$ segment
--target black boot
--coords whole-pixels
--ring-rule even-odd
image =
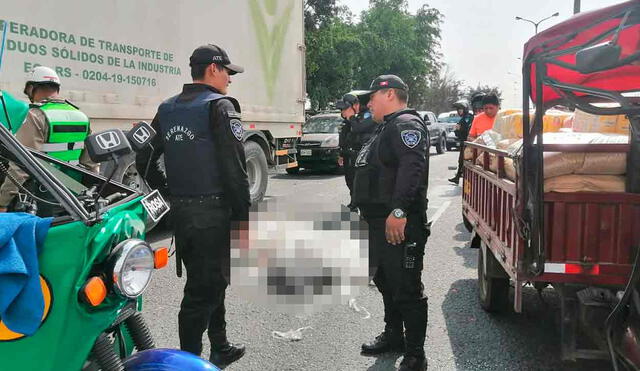
[[[371,342],[362,344],[361,350],[361,354],[366,355],[376,355],[388,352],[403,352],[405,348],[404,343],[404,337],[401,331],[394,331],[394,332],[386,330],[379,335]]]
[[[224,346],[212,346],[211,353],[209,360],[210,362],[219,367],[222,367],[230,364],[238,360],[245,355],[245,344],[234,344],[227,342]]]
[[[448,181],[457,185],[459,185],[459,177],[457,176],[452,177],[454,178],[449,178]]]
[[[410,355],[406,355],[403,359],[398,370],[401,371],[425,371],[427,368],[427,362],[425,357],[418,357]]]

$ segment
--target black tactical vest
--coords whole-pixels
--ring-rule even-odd
[[[373,214],[380,214],[370,216],[386,216],[391,211],[390,206],[392,195],[396,180],[396,176],[395,172],[385,171],[384,166],[379,156],[379,147],[381,143],[380,138],[385,129],[389,126],[389,121],[379,125],[379,126],[368,142],[364,144],[356,157],[355,163],[356,171],[354,182],[353,201],[363,212]],[[419,117],[408,113],[402,113],[391,120],[405,119],[418,120],[425,128],[425,132],[428,133],[424,124]],[[420,205],[419,209],[426,208]],[[428,142],[428,136],[425,140]]]
[[[171,98],[161,104],[158,110],[158,117],[160,130],[164,143],[164,153],[168,187],[173,196],[221,195],[223,191],[217,148],[212,132],[210,114],[210,105],[221,99],[229,99],[237,106],[232,98],[206,90],[191,101],[178,101],[179,95]]]

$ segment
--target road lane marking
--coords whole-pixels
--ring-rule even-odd
[[[428,222],[432,225],[430,226],[433,227],[438,219],[439,219],[450,205],[452,201],[445,201],[437,210],[432,219]]]

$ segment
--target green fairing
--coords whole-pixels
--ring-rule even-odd
[[[25,102],[19,100],[15,98],[11,95],[4,91],[2,91],[3,97],[9,117],[11,124],[11,131],[15,134],[22,124],[26,116],[29,109],[29,105]],[[1,102],[0,103],[0,123],[4,126],[8,128],[6,114]]]
[[[103,262],[108,256],[114,246],[128,238],[144,238],[146,213],[138,199],[114,208],[103,214],[103,221],[90,227],[79,221],[51,227],[39,257],[41,275],[48,281],[52,291],[52,303],[50,312],[41,327],[33,336],[7,342],[0,341],[0,370],[79,370],[84,363],[98,335],[108,328],[117,317],[117,312],[128,302],[109,291],[106,301],[96,308],[92,308],[78,299],[78,294],[85,283],[95,264]]]

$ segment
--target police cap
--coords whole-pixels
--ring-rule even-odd
[[[230,75],[244,72],[244,68],[240,66],[231,63],[228,55],[224,49],[212,44],[208,44],[199,47],[194,50],[190,58],[190,66],[201,64],[216,64],[221,65],[228,69]]]
[[[372,81],[368,92],[369,94],[379,90],[393,88],[408,91],[408,87],[401,78],[395,75],[380,75]]]

